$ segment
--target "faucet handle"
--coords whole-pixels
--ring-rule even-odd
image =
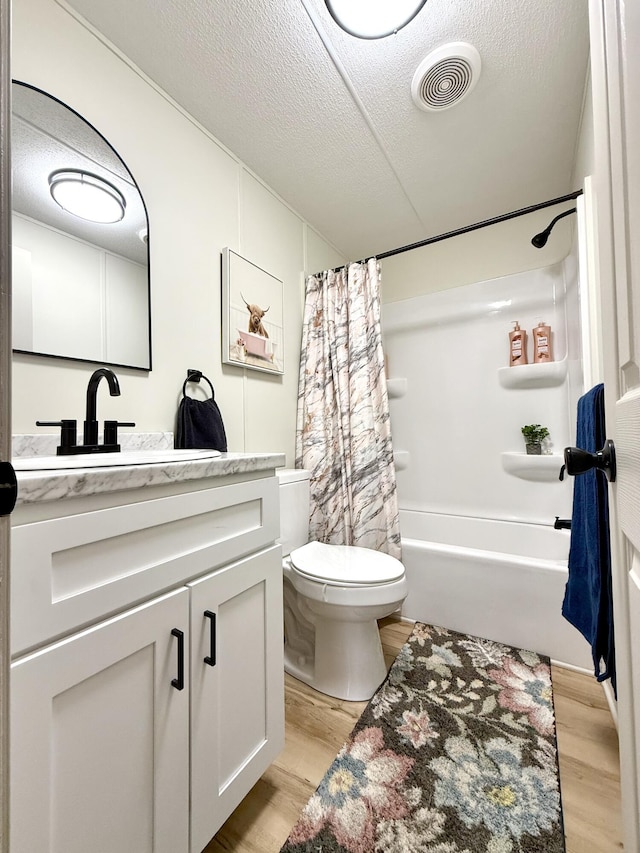
[[[61,434],[60,445],[58,448],[58,455],[63,455],[70,448],[76,447],[77,443],[77,421],[74,419],[61,419],[60,421],[50,422],[36,421],[36,426],[57,426],[61,427]]]
[[[118,441],[117,430],[119,426],[132,427],[136,425],[134,422],[119,422],[115,420],[105,420],[104,425],[104,434],[103,441],[105,446],[118,446]]]

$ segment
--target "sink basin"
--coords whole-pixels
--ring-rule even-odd
[[[82,468],[98,468],[120,466],[157,464],[203,460],[220,456],[220,451],[207,449],[168,449],[164,450],[146,450],[112,453],[94,453],[63,456],[22,457],[11,460],[15,471],[31,471],[64,470]]]

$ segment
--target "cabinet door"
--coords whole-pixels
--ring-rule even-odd
[[[275,546],[191,584],[191,671],[192,693],[191,718],[191,853],[199,853],[277,755],[284,745],[284,697],[282,587],[282,560],[280,546]]]
[[[179,639],[171,630],[188,631],[188,589],[182,588],[14,662],[11,673],[11,851],[17,853],[185,853],[188,849],[188,665],[183,691],[171,684],[177,676]]]

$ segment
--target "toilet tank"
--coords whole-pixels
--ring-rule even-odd
[[[310,471],[302,469],[277,469],[276,474],[279,480],[280,512],[280,536],[279,541],[282,546],[284,555],[288,555],[293,549],[300,547],[308,542],[309,526],[309,501]]]

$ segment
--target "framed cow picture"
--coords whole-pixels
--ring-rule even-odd
[[[276,374],[284,374],[284,325],[283,282],[229,248],[224,248],[222,254],[222,362]]]

